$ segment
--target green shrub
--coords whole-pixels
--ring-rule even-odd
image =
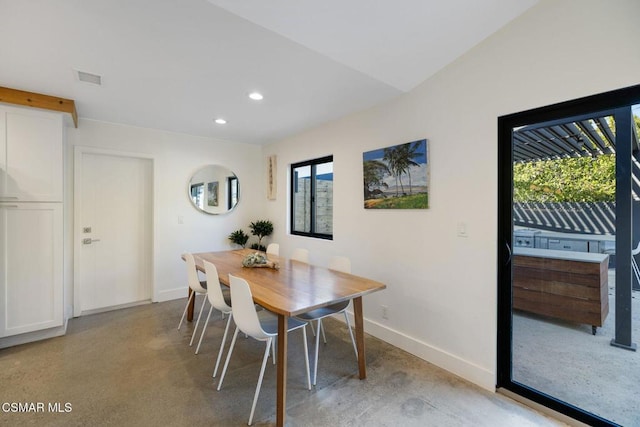
[[[260,221],[253,222],[249,225],[252,234],[258,237],[258,244],[257,242],[258,249],[264,247],[261,242],[263,238],[272,234],[273,232],[273,223],[268,220],[258,220]]]
[[[242,246],[242,248],[245,248],[245,246],[249,238],[249,236],[241,229],[234,231],[228,236],[228,239],[233,243]]]
[[[514,202],[610,202],[615,201],[615,155],[601,155],[595,158],[586,157],[558,159],[514,164],[513,170]]]

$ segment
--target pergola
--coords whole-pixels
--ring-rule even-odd
[[[513,133],[513,154],[514,162],[521,163],[579,157],[595,157],[606,154],[615,155],[616,149],[614,120],[612,115],[601,115],[599,116],[573,117],[568,119],[518,128]],[[599,202],[601,203],[514,203],[514,222],[519,225],[554,231],[593,234],[616,234],[615,213],[615,203]],[[636,159],[632,164],[632,193],[634,201],[640,201],[640,163]],[[632,133],[632,151],[636,152],[640,147],[637,132],[634,126]],[[640,240],[640,228],[637,237],[634,241]]]

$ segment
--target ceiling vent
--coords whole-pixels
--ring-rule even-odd
[[[76,71],[78,80],[84,82],[97,85],[100,86],[102,77],[99,75],[81,71],[77,70],[74,71]]]

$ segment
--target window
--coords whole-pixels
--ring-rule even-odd
[[[333,155],[291,165],[291,234],[328,239],[333,238]]]
[[[232,176],[227,178],[228,184],[227,189],[228,187],[228,194],[227,201],[228,199],[228,204],[227,208],[230,210],[234,208],[238,202],[239,191],[238,180],[236,176]]]
[[[203,198],[204,192],[204,183],[199,183],[197,184],[192,184],[190,188],[191,196],[192,200],[194,201],[195,205],[201,209],[204,209],[204,196]]]

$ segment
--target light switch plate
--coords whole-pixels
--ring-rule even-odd
[[[467,224],[464,222],[458,222],[457,227],[457,236],[460,237],[468,237]]]

